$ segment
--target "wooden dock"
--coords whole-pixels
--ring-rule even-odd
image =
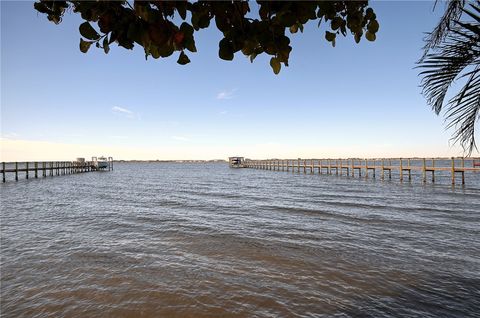
[[[18,182],[20,174],[24,174],[25,179],[51,176],[55,176],[75,174],[96,171],[101,170],[105,170],[109,171],[113,170],[113,157],[108,157],[108,167],[105,169],[98,169],[94,161],[64,161],[20,162],[2,162],[0,171],[3,183],[7,181],[6,174],[10,173],[14,174],[14,180]]]
[[[365,159],[354,158],[344,159],[278,159],[256,160],[246,159],[243,165],[247,168],[281,171],[287,171],[309,173],[329,174],[344,175],[354,177],[364,175],[365,178],[376,178],[378,172],[383,181],[385,178],[392,179],[392,171],[398,174],[400,181],[408,180],[412,181],[412,174],[418,174],[424,184],[430,178],[432,183],[435,183],[435,172],[444,172],[449,173],[453,186],[456,182],[456,176],[459,175],[461,179],[461,185],[465,184],[466,173],[480,173],[480,158],[453,158],[387,158]]]

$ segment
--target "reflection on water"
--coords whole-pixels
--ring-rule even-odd
[[[466,188],[443,185],[426,185],[330,176],[307,175],[247,169],[230,169],[224,164],[117,164],[114,172],[81,174],[1,184],[1,317],[306,317],[319,316],[388,317],[411,316],[434,317],[465,317],[479,315],[480,300],[480,174],[467,179],[472,186]]]

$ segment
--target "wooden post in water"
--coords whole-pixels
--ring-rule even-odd
[[[452,185],[455,185],[455,160],[453,156],[451,159],[451,181]]]
[[[373,165],[373,177],[375,180],[376,176],[376,161],[374,158]]]
[[[354,166],[354,159],[351,159],[351,168],[352,172],[351,170],[352,176],[353,178],[354,176],[354,169],[355,171]]]
[[[389,168],[390,166],[389,171],[389,178],[391,181],[392,177],[392,172],[391,174],[392,168],[391,163],[391,159],[389,159]]]
[[[408,181],[412,181],[412,168],[410,166],[410,158],[407,159],[408,167]]]
[[[303,162],[303,169],[305,175],[306,173],[306,159],[304,159]]]
[[[464,157],[462,157],[462,169],[463,167],[462,172],[462,185],[465,185],[465,169],[464,171],[465,166],[464,161]]]
[[[368,178],[368,161],[369,160],[365,159],[365,178]]]
[[[27,162],[25,162],[26,179],[29,179],[29,163]]]
[[[426,183],[426,159],[424,158],[423,157],[422,173],[422,179],[423,183]]]
[[[402,162],[403,162],[402,158],[399,158],[400,172],[400,181],[403,182],[403,169]]]
[[[299,174],[300,170],[300,158],[298,158],[297,161],[297,171]]]
[[[311,159],[311,163],[310,161],[311,165],[311,169],[310,170],[312,171],[310,171],[312,175],[314,172],[314,159]]]
[[[38,162],[36,162],[34,163],[35,173],[35,178],[38,178]]]
[[[382,157],[381,164],[381,180],[384,180],[384,160]]]
[[[435,164],[435,160],[436,159],[432,158],[432,169],[433,167],[432,172],[432,183],[436,182],[435,181],[435,169],[434,171]]]
[[[15,180],[18,181],[18,162],[15,162]]]
[[[6,170],[5,162],[2,162],[2,179],[4,184],[6,181],[5,168]]]

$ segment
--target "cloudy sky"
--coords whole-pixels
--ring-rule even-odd
[[[159,60],[145,59],[142,47],[130,51],[113,46],[108,55],[93,47],[85,55],[78,50],[80,18],[68,12],[60,25],[55,25],[34,10],[32,2],[1,2],[1,160],[11,161],[34,160],[66,160],[81,156],[111,155],[118,159],[209,159],[240,155],[255,158],[339,157],[440,156],[462,155],[462,150],[449,144],[452,131],[446,131],[442,117],[434,116],[420,93],[418,73],[414,63],[421,55],[423,33],[432,30],[443,8],[441,4],[434,13],[432,2],[372,2],[380,23],[380,30],[374,43],[363,40],[357,45],[351,36],[338,39],[335,49],[324,40],[324,29],[314,23],[307,26],[304,33],[291,35],[293,49],[289,66],[275,76],[271,70],[268,57],[260,56],[252,64],[240,52],[231,63],[219,59],[217,51],[221,33],[213,28],[196,33],[197,53],[188,54],[192,62],[185,66],[177,65],[175,57]]]

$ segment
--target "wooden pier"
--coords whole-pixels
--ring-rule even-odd
[[[2,182],[5,183],[7,179],[6,176],[7,173],[13,173],[15,181],[18,181],[23,173],[26,179],[53,176],[68,175],[102,170],[113,171],[113,157],[108,157],[108,165],[106,169],[98,169],[95,161],[63,161],[19,162],[2,162],[0,169],[0,172],[2,176]]]
[[[344,175],[354,177],[354,176],[369,178],[369,177],[376,178],[378,172],[383,181],[385,178],[392,179],[392,171],[397,174],[402,183],[405,179],[411,182],[413,173],[419,175],[424,184],[429,179],[435,184],[436,172],[443,172],[449,174],[452,184],[455,185],[457,174],[461,179],[461,184],[465,184],[466,173],[480,173],[480,158],[453,158],[387,158],[365,159],[354,158],[344,159],[278,159],[256,160],[246,159],[244,162],[244,167],[249,168],[279,171],[287,171],[309,173],[327,174]]]

